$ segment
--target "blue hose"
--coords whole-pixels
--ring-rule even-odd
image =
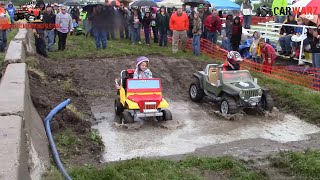
[[[61,172],[65,179],[69,180],[73,180],[72,179],[68,174],[63,165],[60,159],[59,154],[56,148],[52,135],[50,126],[50,122],[55,115],[61,110],[65,108],[70,102],[71,101],[69,98],[54,108],[47,116],[44,121],[45,121],[45,128],[49,141],[53,156],[57,166],[60,172]]]

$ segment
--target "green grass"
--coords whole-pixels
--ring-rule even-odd
[[[81,140],[74,131],[70,129],[65,129],[67,130],[60,130],[57,134],[53,135],[55,136],[55,142],[59,151],[59,153],[63,160],[64,159],[69,158],[78,153],[79,153],[81,145]]]
[[[90,140],[99,146],[104,146],[104,143],[103,143],[101,135],[100,135],[98,130],[96,129],[91,129],[88,135]]]
[[[297,177],[297,179],[320,179],[320,151],[310,150],[306,150],[308,151],[300,152],[282,152],[276,156],[271,158],[272,166],[279,169],[284,173],[292,175]]]
[[[197,57],[193,56],[192,53],[188,52],[187,53],[179,52],[177,54],[173,54],[171,48],[159,47],[158,44],[151,43],[150,46],[145,45],[142,40],[142,45],[137,44],[132,46],[130,40],[124,40],[120,39],[107,41],[107,49],[103,50],[104,49],[96,50],[94,39],[89,37],[85,39],[85,36],[77,36],[71,35],[73,36],[68,36],[67,43],[65,51],[52,52],[48,53],[50,58],[56,60],[62,59],[85,58],[113,57],[122,56],[126,56],[135,55],[139,56],[146,55],[158,54],[164,56],[180,58],[186,58],[190,59],[190,57],[194,57],[196,59],[208,60],[211,59],[204,55]]]
[[[208,179],[214,177],[218,177],[226,179],[266,179],[263,173],[253,171],[247,168],[242,164],[229,157],[211,158],[201,158],[191,157],[183,161],[177,162],[167,160],[155,159],[136,159],[119,162],[109,165],[107,165],[100,169],[87,167],[74,168],[70,171],[70,175],[75,179],[80,180],[92,179],[99,180],[105,180],[109,179],[116,180],[122,180],[131,179],[135,180],[172,179]]]
[[[18,31],[18,29],[14,29],[11,31],[7,32],[7,47],[9,47],[10,42],[13,38],[14,40],[14,38]],[[2,68],[2,64],[4,60],[5,56],[5,53],[0,53],[0,69]]]
[[[297,85],[287,82],[280,80],[274,79],[266,76],[259,73],[251,73],[259,79],[258,83],[265,87],[269,89],[272,95],[276,102],[276,106],[288,112],[293,113],[303,119],[316,125],[320,126],[320,93],[316,91]]]

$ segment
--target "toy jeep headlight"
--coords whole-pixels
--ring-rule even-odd
[[[244,91],[241,90],[239,94],[239,95],[241,99],[245,99],[245,95]]]
[[[258,91],[258,95],[261,96],[262,96],[263,92],[262,89],[259,89]]]

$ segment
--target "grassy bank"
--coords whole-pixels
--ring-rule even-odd
[[[279,169],[279,171],[283,174],[288,174],[292,176],[296,177],[296,179],[320,179],[320,151],[308,150],[304,152],[282,152],[275,156],[270,158],[273,167]]]
[[[244,179],[251,180],[257,179],[262,180],[267,178],[264,173],[247,168],[245,164],[237,161],[230,157],[208,158],[203,158],[191,157],[187,159],[179,162],[177,162],[166,160],[158,160],[136,159],[113,163],[115,164],[108,165],[99,169],[87,167],[73,168],[70,172],[70,174],[74,179],[81,180],[93,179],[98,180],[108,180],[106,179],[119,180],[134,179],[139,180],[146,179],[150,180],[155,179],[211,179],[214,177],[217,179]],[[44,179],[54,179],[61,178],[56,170],[52,170]]]
[[[258,73],[253,73],[253,75],[259,79],[259,83],[266,88],[269,88],[270,92],[275,100],[277,107],[281,108],[281,110],[286,112],[295,114],[302,119],[314,124],[320,126],[320,92],[315,91],[301,86],[292,84],[281,80],[277,80],[269,77],[265,75]]]

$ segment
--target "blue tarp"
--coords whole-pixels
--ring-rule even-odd
[[[240,5],[237,4],[229,0],[208,0],[209,3],[213,5],[214,5],[215,8],[219,9],[234,10],[240,10]]]

